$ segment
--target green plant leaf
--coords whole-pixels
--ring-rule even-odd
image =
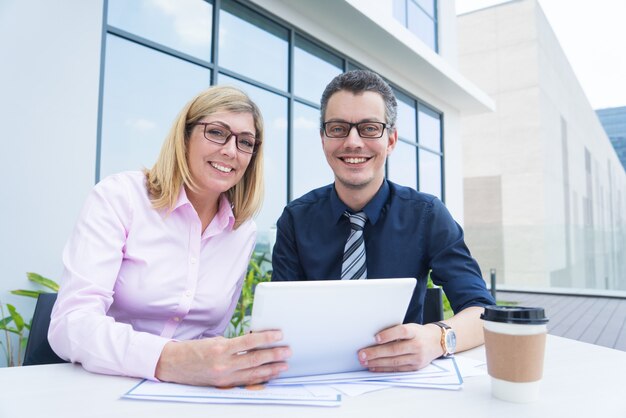
[[[45,292],[38,290],[34,290],[16,289],[18,290],[13,290],[9,293],[20,296],[24,296],[34,298],[38,298],[39,294],[44,293],[46,293]]]
[[[27,272],[26,274],[29,280],[36,283],[48,288],[54,291],[54,292],[58,292],[59,288],[59,284],[54,281],[54,280],[47,278],[44,277],[36,273],[31,272]]]
[[[5,330],[6,328],[13,320],[11,316],[7,316],[9,317],[6,317],[1,320],[0,321],[0,329]]]
[[[21,332],[24,327],[25,324],[23,319],[21,315],[19,314],[14,306],[10,304],[6,305],[18,331]]]
[[[20,346],[22,351],[25,350],[27,345],[28,339],[27,337],[24,337],[20,338]]]

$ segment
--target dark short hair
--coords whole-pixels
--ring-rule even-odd
[[[348,91],[357,94],[367,91],[375,92],[381,95],[384,101],[385,107],[385,122],[390,125],[392,129],[395,128],[397,117],[397,101],[391,88],[387,82],[380,76],[372,71],[364,70],[353,70],[341,74],[337,76],[328,84],[323,93],[321,99],[320,124],[320,129],[323,129],[323,125],[328,102],[331,96],[340,91]]]

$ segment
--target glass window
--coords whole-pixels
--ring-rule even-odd
[[[259,229],[259,240],[262,245],[288,200],[297,198],[314,189],[333,182],[334,177],[324,155],[319,132],[319,111],[316,106],[327,83],[344,70],[365,68],[342,55],[338,55],[286,23],[281,23],[243,1],[221,1],[219,11],[210,0],[144,0],[138,1],[108,0],[108,29],[105,67],[99,177],[125,170],[134,170],[152,166],[158,155],[164,138],[180,108],[192,97],[211,83],[211,70],[187,61],[190,56],[206,61],[211,61],[212,34],[219,38],[215,71],[219,72],[218,83],[235,85],[245,90],[260,107],[265,119],[265,166],[266,194],[262,208],[256,219]],[[416,98],[394,89],[398,102],[397,128],[400,140],[387,162],[387,174],[392,181],[440,196],[442,188],[441,115],[432,109],[419,103]],[[436,0],[393,0],[394,16],[434,48],[436,44]],[[219,27],[212,27],[213,15],[219,12]],[[160,44],[166,52],[158,51]]]
[[[117,0],[108,0],[108,24],[152,41],[207,61],[211,61],[212,19],[213,5],[203,0],[184,0],[170,1],[148,0],[137,1]]]
[[[114,35],[108,35],[103,101],[100,171],[99,178],[125,170],[138,170],[151,167],[155,162],[164,139],[180,109],[194,96],[210,84],[210,70],[204,68],[122,39]],[[172,83],[172,74],[176,74],[176,82]]]
[[[429,108],[420,104],[419,107],[418,117],[419,137],[419,144],[432,150],[437,152],[441,152],[441,115]]]
[[[261,110],[264,121],[264,160],[265,194],[262,210],[257,216],[256,221],[258,229],[258,235],[257,242],[262,243],[269,243],[269,230],[276,222],[287,202],[287,99],[283,97],[219,73],[218,83],[238,87],[245,91]]]
[[[331,183],[335,180],[331,169],[328,165],[323,151],[320,134],[319,123],[319,110],[303,104],[294,102],[293,121],[293,139],[292,143],[293,149],[292,182],[292,199],[295,199],[314,189]]]
[[[403,26],[406,26],[406,4],[407,0],[393,0],[393,15],[395,19],[402,23]]]
[[[408,18],[407,26],[409,30],[415,34],[432,49],[435,50],[437,49],[435,34],[436,35],[435,21],[429,16],[419,7],[411,1],[409,1],[407,6],[408,8],[407,12]]]
[[[416,117],[415,100],[414,100],[402,93],[394,89],[394,93],[397,99],[398,105],[397,126],[399,138],[400,137],[410,142],[417,142],[416,127]]]
[[[319,103],[322,93],[328,83],[336,76],[342,73],[343,62],[340,58],[326,51],[303,38],[298,36],[296,39],[294,51],[294,92],[297,96],[315,103]]]
[[[422,149],[420,149],[418,154],[419,156],[419,191],[434,195],[441,199],[442,199],[442,184],[441,161],[441,156]]]
[[[219,65],[265,84],[286,91],[288,84],[288,31],[284,28],[242,6],[232,2],[222,2],[223,8],[220,12],[219,52]]]
[[[434,18],[435,16],[435,0],[416,0],[420,7],[430,16]]]
[[[348,62],[347,66],[347,70],[345,71],[359,70],[363,69],[363,68],[359,66],[354,63],[350,62]]]
[[[388,158],[388,178],[395,183],[412,188],[417,190],[417,157],[416,146],[412,144],[408,144],[399,140],[392,154]]]

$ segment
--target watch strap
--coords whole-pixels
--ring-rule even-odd
[[[440,344],[443,351],[443,353],[442,357],[448,357],[452,355],[452,353],[450,352],[446,342],[446,335],[448,331],[448,330],[452,330],[450,326],[442,322],[436,321],[438,322],[433,322],[433,324],[439,326],[441,329],[441,333]]]

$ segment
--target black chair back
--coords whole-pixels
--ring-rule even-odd
[[[443,307],[443,296],[442,288],[438,287],[428,288],[427,287],[426,291],[423,308],[423,324],[425,324],[444,320]]]
[[[30,333],[28,339],[23,364],[24,366],[62,363],[66,363],[66,361],[57,356],[51,348],[48,341],[47,337],[50,321],[51,312],[57,297],[57,293],[42,293],[38,297],[31,325]]]

